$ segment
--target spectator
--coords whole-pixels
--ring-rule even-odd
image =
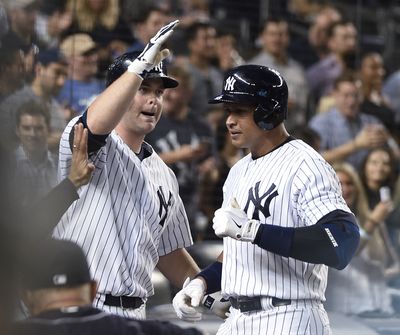
[[[107,57],[108,52],[120,54],[123,53],[131,42],[132,38],[129,28],[121,16],[119,0],[68,0],[67,8],[73,13],[73,22],[67,34],[83,33],[88,34],[101,49],[101,54]]]
[[[360,246],[358,252],[347,267],[341,271],[330,269],[326,295],[327,299],[326,306],[327,310],[345,314],[371,316],[371,313],[381,315],[393,313],[391,299],[386,281],[385,268],[390,257],[387,247],[391,243],[386,234],[381,233],[384,226],[381,220],[377,221],[377,213],[369,211],[365,192],[357,173],[348,163],[333,165],[342,187],[342,194],[347,204],[356,216],[358,222],[362,229]]]
[[[397,189],[395,188],[398,177],[398,161],[394,156],[392,150],[386,147],[380,147],[371,150],[365,158],[361,168],[360,176],[367,195],[368,203],[370,210],[377,213],[375,220],[379,222],[385,221],[396,248],[400,246],[398,238],[400,234],[398,219],[400,211],[400,207],[394,207],[394,199],[398,198]]]
[[[208,104],[208,100],[219,92],[222,86],[223,77],[221,71],[212,64],[216,56],[216,29],[208,22],[197,22],[186,28],[186,36],[189,53],[189,57],[187,66],[192,78],[192,83],[193,87],[192,94],[192,98],[190,104],[190,113],[194,114],[201,118],[205,118],[209,108]]]
[[[239,53],[237,47],[236,38],[234,33],[227,30],[220,28],[217,33],[216,42],[216,56],[217,54],[219,68],[224,72],[234,67],[244,64],[244,60]]]
[[[172,90],[166,90],[164,94],[163,113],[159,122],[155,130],[146,136],[146,140],[154,148],[161,158],[173,171],[177,178],[179,186],[179,193],[184,204],[191,228],[192,234],[196,240],[200,227],[196,227],[196,215],[199,211],[198,204],[198,184],[205,165],[208,164],[207,159],[210,159],[212,137],[210,128],[205,122],[194,115],[189,113],[189,103],[192,91],[190,74],[181,67],[170,67],[169,74],[179,82],[179,86]]]
[[[36,101],[45,104],[49,112],[50,124],[49,135],[48,139],[49,147],[52,151],[57,151],[62,131],[64,130],[67,122],[72,116],[70,110],[61,106],[56,99],[65,82],[67,71],[67,62],[57,49],[39,51],[35,66],[35,75],[33,81],[11,95],[0,104],[0,113],[9,115],[13,129],[15,129],[16,112],[22,105],[28,101]]]
[[[22,275],[22,285],[26,304],[29,309],[31,316],[25,320],[14,323],[12,334],[18,335],[29,334],[94,334],[99,335],[103,334],[162,335],[182,334],[195,335],[202,333],[194,328],[184,329],[167,322],[155,321],[140,321],[121,317],[106,313],[91,306],[93,300],[96,294],[96,282],[91,277],[88,264],[82,249],[72,242],[57,240],[47,240],[34,248],[23,264]]]
[[[131,29],[133,35],[135,39],[133,43],[129,46],[128,50],[133,52],[134,51],[139,51],[143,50],[146,45],[162,26],[166,24],[167,20],[167,15],[166,11],[162,8],[158,6],[154,5],[147,5],[142,8],[142,11],[137,14],[135,18],[132,18],[128,21],[132,22]],[[130,15],[129,11],[126,15]]]
[[[279,72],[285,79],[287,83],[289,92],[288,118],[285,123],[289,129],[299,125],[304,125],[307,120],[306,109],[308,94],[308,88],[303,67],[296,61],[288,56],[287,51],[289,44],[289,30],[287,21],[279,18],[268,18],[264,24],[261,35],[262,51],[257,55],[249,60],[248,63],[266,66],[273,68]]]
[[[51,1],[43,1],[40,6],[36,18],[35,30],[39,40],[47,48],[57,48],[59,45],[63,35],[70,26],[72,22],[72,12],[66,8],[67,0],[53,0]]]
[[[62,52],[65,56],[69,64],[68,77],[58,97],[58,101],[63,105],[67,106],[73,110],[76,114],[82,114],[96,97],[104,88],[104,83],[95,77],[98,70],[98,63],[97,46],[91,37],[86,34],[76,34],[67,37],[62,42],[60,47]]]
[[[360,100],[360,93],[356,78],[351,74],[345,74],[335,80],[333,96],[335,100],[335,107],[325,113],[319,114],[313,117],[309,122],[309,126],[317,132],[321,138],[321,150],[322,154],[327,161],[331,163],[344,160],[352,164],[355,168],[360,168],[363,158],[367,155],[368,149],[381,146],[385,144],[389,138],[388,132],[380,122],[375,117],[361,113],[359,108]]]
[[[4,3],[7,10],[9,21],[10,30],[14,32],[23,42],[27,47],[33,43],[38,45],[38,41],[35,32],[35,25],[37,10],[39,6],[39,2],[36,0],[4,0]]]
[[[391,108],[389,98],[385,96],[382,90],[382,87],[385,74],[385,70],[382,56],[378,53],[374,52],[369,52],[364,55],[361,60],[360,72],[360,76],[362,87],[362,95],[363,99],[360,108],[361,112],[374,116],[380,120],[390,132],[395,139],[400,139],[400,122],[396,124],[395,117],[395,113]]]
[[[383,88],[383,93],[389,98],[391,106],[395,112],[395,120],[398,125],[400,122],[400,69],[390,74],[386,80],[385,80]]]
[[[333,22],[327,31],[327,33],[329,54],[310,67],[306,73],[308,83],[312,97],[315,101],[317,103],[322,96],[330,94],[335,80],[342,74],[350,70],[355,69],[355,58],[357,42],[357,31],[353,23],[346,21]]]
[[[26,205],[34,199],[40,198],[49,192],[57,183],[57,159],[48,151],[47,140],[50,124],[48,111],[45,106],[34,101],[27,101],[18,108],[16,116],[16,132],[21,144],[17,149],[15,153],[16,166],[15,175],[16,188],[19,193],[19,198],[22,205]]]
[[[212,228],[212,220],[214,216],[214,212],[221,207],[223,199],[223,186],[230,170],[232,166],[244,156],[244,151],[235,147],[232,143],[229,132],[224,120],[221,120],[218,125],[215,132],[214,142],[216,151],[215,158],[216,161],[215,168],[208,170],[201,178],[199,189],[199,205],[201,210],[206,217],[208,225],[204,232],[202,234],[202,239],[209,240],[219,239]]]

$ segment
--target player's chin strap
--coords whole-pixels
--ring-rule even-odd
[[[283,227],[265,224],[260,224],[253,243],[266,250],[285,257],[291,257],[305,262],[317,264],[324,264],[339,269],[345,268],[355,253],[359,244],[360,234],[354,215],[350,213],[340,210],[336,210],[321,218],[315,225],[299,228],[293,228]]]

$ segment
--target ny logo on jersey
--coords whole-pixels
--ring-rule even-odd
[[[236,79],[232,76],[231,76],[226,79],[225,84],[224,90],[229,91],[233,91],[234,89],[234,85],[236,81]]]
[[[168,214],[168,207],[171,206],[172,200],[172,193],[170,192],[168,192],[169,196],[167,202],[162,188],[162,186],[160,186],[157,192],[158,197],[160,202],[159,213],[160,220],[159,224],[163,227]]]
[[[259,212],[261,211],[265,218],[270,216],[269,206],[272,199],[278,195],[278,193],[276,189],[276,185],[273,183],[267,191],[267,192],[260,196],[259,191],[260,181],[258,181],[253,190],[252,186],[249,190],[248,199],[244,211],[247,213],[251,201],[255,207],[253,214],[252,219],[259,220]],[[263,207],[262,202],[265,197],[266,199]]]

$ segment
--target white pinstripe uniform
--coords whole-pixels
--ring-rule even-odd
[[[231,315],[220,328],[218,334],[319,334],[330,334],[329,321],[322,304],[325,299],[324,294],[327,282],[327,266],[312,264],[281,256],[267,251],[252,243],[238,241],[227,236],[224,240],[224,253],[222,277],[222,292],[225,297],[251,296],[273,297],[293,300],[290,305],[273,307],[270,298],[262,298],[263,310],[258,312],[241,313],[238,309],[231,308]],[[232,167],[224,186],[224,197],[223,208],[234,196],[249,218],[258,219],[263,224],[271,224],[286,227],[303,227],[313,225],[326,214],[337,209],[350,212],[341,195],[340,185],[332,167],[316,152],[301,140],[291,140],[266,155],[253,160],[250,154],[243,158]]]
[[[137,156],[123,141],[114,130],[108,137],[106,144],[89,157],[95,165],[95,171],[89,184],[79,189],[80,199],[70,207],[54,230],[54,237],[74,241],[82,247],[86,254],[92,276],[99,282],[98,293],[94,306],[119,315],[145,319],[145,304],[136,310],[104,305],[105,294],[109,293],[115,296],[133,296],[145,299],[154,293],[150,277],[160,257],[180,248],[193,244],[187,219],[182,202],[179,196],[176,177],[155,152],[141,161]],[[63,179],[68,175],[72,154],[69,142],[69,134],[78,118],[74,118],[68,125],[63,134],[60,145],[59,179]]]

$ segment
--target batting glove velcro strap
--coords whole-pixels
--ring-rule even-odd
[[[224,298],[223,297],[220,291],[209,295],[205,296],[202,301],[202,307],[211,311],[216,315],[223,319],[227,318],[229,315],[229,309],[231,306],[231,304],[229,300]]]
[[[245,224],[243,226],[241,232],[237,235],[237,239],[241,241],[247,242],[251,242],[253,243],[256,237],[258,230],[260,226],[260,222],[256,220],[250,220]]]
[[[182,289],[175,296],[172,302],[175,311],[179,319],[191,322],[200,321],[203,315],[194,307],[198,307],[205,294],[205,284],[201,279],[197,278],[190,280],[190,278],[187,278],[184,283]]]
[[[154,37],[152,37],[150,41],[146,46],[142,52],[128,67],[127,71],[135,73],[144,79],[145,74],[156,66],[165,58],[169,56],[169,50],[167,49],[160,50],[162,45],[169,37],[173,33],[173,29],[176,27],[180,20],[176,20],[161,28]]]

